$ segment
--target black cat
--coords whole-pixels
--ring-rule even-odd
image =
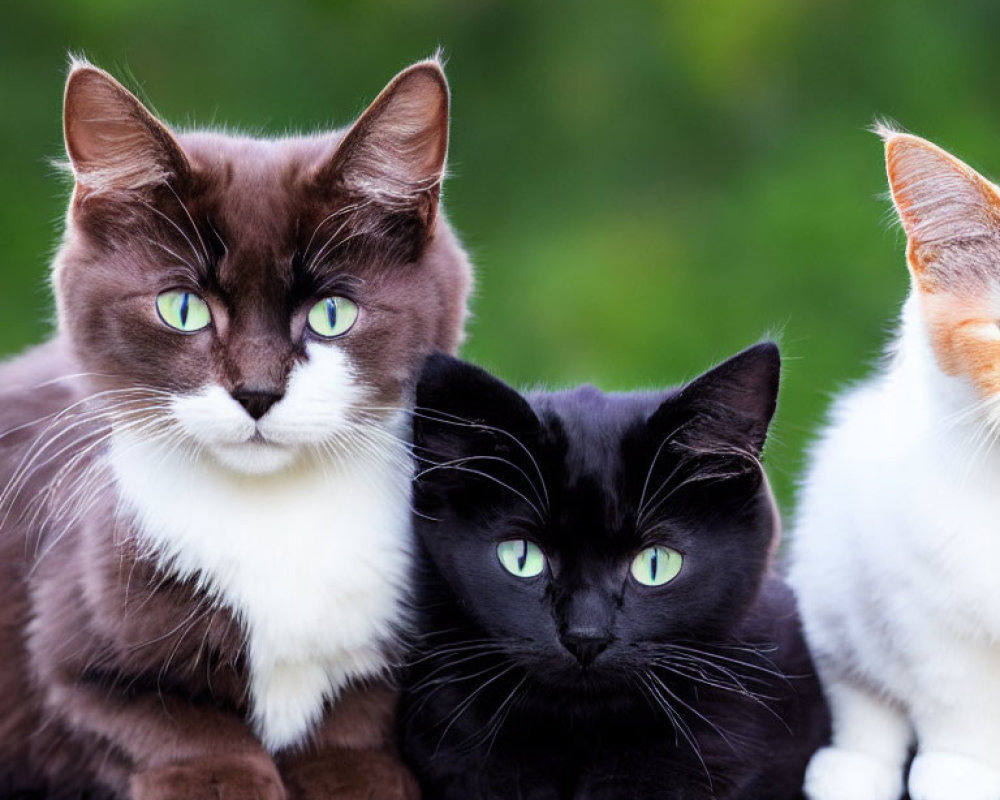
[[[792,593],[769,570],[778,528],[777,514],[759,458],[776,402],[780,362],[775,344],[751,347],[678,390],[608,395],[589,387],[524,397],[481,369],[443,355],[429,358],[418,391],[414,441],[423,466],[416,483],[416,521],[419,540],[418,611],[422,642],[411,662],[403,704],[403,746],[429,800],[626,800],[786,800],[799,797],[804,766],[828,734],[828,715],[802,638]]]

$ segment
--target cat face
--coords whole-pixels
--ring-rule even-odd
[[[455,349],[460,338],[469,279],[468,262],[437,209],[447,144],[448,92],[438,63],[424,62],[401,72],[347,132],[266,141],[205,132],[174,135],[109,75],[86,64],[74,66],[67,84],[64,119],[67,149],[76,180],[67,232],[54,275],[61,330],[69,337],[103,411],[117,430],[162,438],[166,444],[204,454],[227,469],[251,473],[272,473],[300,460],[336,452],[410,401],[417,363],[431,348]]]
[[[907,259],[914,287],[937,364],[944,373],[966,379],[984,400],[1000,398],[1000,211],[1000,189],[960,161],[928,141],[884,128],[879,130],[885,140],[888,174],[893,200],[908,237]]]
[[[589,388],[524,397],[476,367],[440,355],[429,360],[418,388],[415,439],[423,468],[416,483],[417,529],[426,557],[425,586],[441,607],[460,609],[459,626],[467,625],[540,683],[591,691],[602,686],[618,686],[666,655],[666,647],[723,637],[739,621],[758,590],[774,538],[776,518],[758,458],[775,404],[779,365],[776,347],[767,343],[744,352],[677,391],[613,395]]]

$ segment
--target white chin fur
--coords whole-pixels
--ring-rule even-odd
[[[210,453],[223,467],[251,476],[262,476],[285,470],[296,462],[300,454],[298,449],[259,441],[250,441],[245,443],[230,445],[217,445],[211,448]]]

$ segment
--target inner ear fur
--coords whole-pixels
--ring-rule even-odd
[[[433,59],[412,65],[398,74],[385,88],[348,131],[330,158],[317,169],[316,179],[320,184],[338,187],[390,210],[418,212],[426,226],[433,222],[445,169],[448,141],[449,109],[449,88],[440,63]]]
[[[884,139],[887,174],[893,203],[908,239],[907,258],[911,272],[921,288],[933,290],[941,287],[981,282],[1000,253],[1000,194],[995,185],[959,159],[927,140],[880,125],[876,130]]]
[[[63,121],[66,150],[74,173],[80,198],[118,192],[137,193],[168,182],[187,178],[191,169],[182,149],[168,128],[156,119],[137,98],[108,73],[84,62],[75,62],[71,67],[65,88]]]

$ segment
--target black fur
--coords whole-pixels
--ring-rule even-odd
[[[403,747],[430,800],[583,800],[701,800],[788,800],[799,797],[804,766],[827,735],[828,717],[799,629],[793,597],[777,577],[767,575],[776,526],[773,505],[758,459],[776,403],[780,357],[773,343],[748,349],[676,391],[611,395],[589,388],[525,397],[478,368],[442,355],[429,359],[418,389],[414,437],[423,468],[416,483],[416,523],[420,547],[418,606],[422,638],[409,671],[403,705]],[[653,544],[666,544],[684,555],[681,573],[663,587],[642,586],[628,571],[635,554]],[[497,558],[497,542],[511,538],[533,541],[546,553],[547,567],[538,577],[524,579],[505,571]]]

